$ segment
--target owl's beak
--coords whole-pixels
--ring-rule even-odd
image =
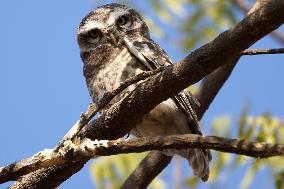
[[[110,36],[109,34],[111,42],[116,46],[117,46],[118,42],[118,40],[113,33],[110,33]]]

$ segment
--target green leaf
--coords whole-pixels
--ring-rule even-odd
[[[194,176],[191,177],[187,179],[186,178],[185,184],[191,188],[192,189],[196,188],[196,187],[199,182],[199,178]]]
[[[96,188],[102,189],[107,188],[119,188],[124,181],[130,174],[135,168],[142,159],[146,156],[147,152],[143,153],[127,154],[125,154],[102,157],[95,160],[91,166],[92,178],[93,178],[95,182]],[[158,178],[154,179],[150,185],[152,189],[160,189],[164,188],[165,184],[165,183],[162,179],[158,177]]]
[[[283,189],[284,187],[284,171],[283,171],[281,172],[280,172],[274,175],[275,179],[275,185],[277,189]]]
[[[178,0],[180,1],[172,0],[165,0],[168,8],[169,9],[175,14],[179,16],[180,16],[184,15],[186,11],[184,7],[185,5],[185,0]]]
[[[159,16],[161,20],[167,23],[170,23],[168,22],[172,21],[172,17],[169,12],[170,11],[167,11],[166,5],[159,0],[152,0],[150,1],[151,3],[153,8],[156,12],[158,16]]]

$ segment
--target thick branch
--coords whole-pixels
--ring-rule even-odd
[[[67,164],[60,166],[61,167],[56,166],[40,169],[36,171],[22,177],[18,180],[13,185],[8,188],[10,189],[51,189],[56,188],[59,184],[60,183],[70,177],[74,174],[81,170],[81,169],[87,161],[78,161],[76,162],[70,162]],[[61,170],[66,170],[63,172],[59,170]]]
[[[243,20],[235,27],[230,30],[223,33],[214,40],[206,45],[198,49],[192,53],[183,60],[173,66],[169,66],[163,71],[146,80],[146,81],[137,86],[135,90],[124,99],[110,108],[107,112],[94,122],[89,125],[93,126],[81,133],[80,135],[97,139],[113,139],[126,133],[134,126],[137,119],[148,112],[161,102],[172,96],[188,86],[200,80],[206,75],[225,63],[233,57],[237,58],[242,51],[267,34],[272,30],[280,26],[284,20],[284,16],[281,11],[284,11],[284,2],[281,0],[274,0],[266,7],[260,8],[260,9]]]
[[[133,92],[122,101],[113,106],[96,121],[90,125],[95,129],[87,129],[82,132],[81,136],[86,136],[99,139],[114,139],[128,132],[138,119],[153,108],[162,101],[167,99],[188,86],[198,81],[211,72],[223,64],[232,57],[237,58],[242,51],[252,45],[252,44],[280,26],[284,21],[284,2],[281,0],[271,0],[268,6],[262,7],[239,23],[237,26],[228,31],[223,33],[210,43],[193,52],[182,61],[178,63],[174,66],[168,67],[162,72],[157,74],[150,79],[148,79],[137,87]],[[51,174],[60,176],[66,170],[58,168]],[[66,177],[57,183],[59,184],[69,177]],[[72,169],[70,168],[68,173],[72,174]],[[51,176],[46,177],[47,181]],[[41,181],[46,183],[46,180]]]
[[[73,139],[74,139],[80,130],[89,123],[94,116],[103,109],[106,105],[110,103],[110,102],[114,97],[118,95],[125,89],[131,85],[139,82],[146,79],[147,78],[154,75],[159,72],[160,72],[165,68],[163,67],[162,67],[155,70],[146,72],[143,72],[137,75],[127,79],[122,83],[119,87],[112,91],[104,94],[102,98],[96,107],[95,104],[91,103],[86,113],[81,113],[80,118],[80,120],[76,122],[76,123],[68,132],[63,138],[60,142],[57,148],[60,148],[66,140]]]
[[[163,152],[157,151],[151,151],[139,164],[127,179],[123,184],[120,189],[139,188],[146,188],[157,175],[169,164],[172,158],[171,156],[167,156],[162,153]]]
[[[160,72],[166,68],[162,67],[155,70],[146,72],[143,72],[137,75],[126,80],[116,89],[108,93],[105,93],[103,97],[99,102],[96,108],[89,111],[88,112],[85,122],[86,123],[88,123],[95,115],[98,112],[106,106],[113,98],[119,94],[125,89],[131,85],[137,83],[150,77]]]
[[[198,92],[196,95],[196,99],[200,102],[201,105],[199,109],[196,109],[197,114],[199,119],[201,119],[205,112],[209,107],[223,85],[230,75],[232,71],[239,59],[239,57],[229,59],[225,65],[219,68],[207,76],[203,80]],[[149,153],[133,172],[127,179],[123,184],[122,188],[132,188],[137,185],[142,187],[140,188],[146,188],[147,185],[144,185],[144,183],[149,183],[162,171],[161,166],[158,162],[169,162],[162,165],[165,167],[168,165],[172,157],[164,155],[160,152],[154,153]],[[252,54],[254,50],[245,50],[240,54],[243,55]],[[157,165],[159,168],[160,172],[154,172],[157,174],[151,174]],[[149,176],[141,174],[143,171],[149,174]],[[154,163],[150,163],[146,164],[145,162],[149,162],[154,159]],[[246,6],[240,0],[240,6]],[[259,50],[255,53],[263,52],[263,50]],[[276,52],[271,50],[270,52]],[[276,33],[277,31],[272,32]],[[282,52],[281,48],[280,52]]]
[[[206,111],[225,82],[228,78],[234,67],[239,59],[239,58],[229,60],[227,64],[219,68],[207,76],[203,80],[200,88],[197,93],[195,97],[199,101],[201,106],[195,110],[200,121]],[[171,156],[167,156],[159,152],[152,153],[150,152],[142,161],[127,179],[123,184],[122,188],[133,188],[137,185],[142,187],[140,188],[146,188],[151,181],[169,164],[172,158]],[[159,169],[155,169],[156,166]],[[143,172],[148,174],[142,174]],[[163,162],[162,164],[159,162]]]
[[[201,106],[196,110],[198,118],[201,119],[204,114],[216,96],[223,85],[229,77],[232,71],[239,59],[239,57],[235,59],[230,59],[225,65],[219,68],[204,78],[196,96],[196,98],[199,102]],[[153,153],[149,153],[142,161],[133,172],[127,179],[121,188],[129,188],[133,187],[137,185],[141,186],[141,188],[146,188],[151,181],[162,171],[161,166],[165,167],[169,164],[172,157],[164,155],[160,152]],[[263,52],[267,53],[274,52],[278,53],[284,51],[281,49],[275,49],[277,50],[271,49],[266,50],[260,49],[262,50],[246,50],[241,53],[243,55],[254,53],[258,53],[259,54]],[[158,167],[160,171],[158,173],[155,169],[155,167]],[[152,161],[154,162],[146,164],[146,162],[149,162]],[[166,163],[160,164],[160,162],[168,162]],[[144,171],[148,175],[142,174]],[[144,183],[148,183],[147,185]]]
[[[234,2],[238,7],[238,8],[246,14],[247,13],[251,10],[250,9],[246,2],[243,0],[234,0]],[[271,36],[279,42],[283,44],[284,44],[284,35],[280,32],[276,30],[274,32],[273,30],[270,34]]]

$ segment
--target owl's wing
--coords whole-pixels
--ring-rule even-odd
[[[126,39],[125,40],[126,44],[132,53],[150,70],[152,70],[172,64],[172,62],[166,52],[158,45],[153,41],[148,39],[143,40],[139,41],[131,42]],[[194,125],[190,125],[193,133],[202,135],[202,133],[200,129],[198,118],[195,112],[192,107],[197,105],[198,106],[200,105],[199,104],[192,96],[188,90],[183,90],[178,94],[174,96],[174,98],[178,105],[187,115],[191,117],[193,122],[194,122]]]

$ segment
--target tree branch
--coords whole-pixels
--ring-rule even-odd
[[[280,156],[284,155],[284,144],[274,144],[255,142],[249,142],[242,140],[234,139],[230,139],[214,136],[203,136],[192,134],[187,134],[183,135],[157,136],[148,137],[144,137],[127,140],[97,141],[93,141],[86,139],[79,144],[72,143],[67,145],[65,149],[57,152],[50,150],[46,150],[39,153],[34,156],[27,159],[10,165],[1,169],[1,178],[0,182],[3,182],[3,178],[12,175],[22,173],[26,174],[32,171],[36,171],[41,168],[48,167],[60,166],[70,162],[86,160],[98,156],[104,156],[115,155],[125,153],[137,153],[152,150],[177,149],[193,148],[212,149],[224,152],[233,153],[259,158],[265,158],[275,156]],[[159,162],[160,165],[168,164],[167,161]],[[2,174],[2,170],[5,170],[6,174]],[[158,169],[153,171],[159,173]],[[53,151],[52,155],[48,151]]]
[[[138,119],[143,115],[148,112],[158,104],[177,93],[188,86],[198,81],[211,72],[224,64],[228,60],[233,57],[237,58],[241,52],[266,35],[273,30],[280,26],[284,21],[284,2],[281,0],[271,0],[267,6],[261,7],[256,11],[248,16],[235,27],[230,30],[223,33],[214,40],[206,45],[198,49],[192,53],[183,60],[173,66],[168,67],[163,71],[142,82],[137,88],[124,99],[118,103],[114,105],[100,117],[95,121],[91,122],[88,128],[83,129],[80,135],[82,138],[87,137],[101,139],[114,139],[127,133],[135,124]],[[58,167],[48,174],[47,178],[38,182],[45,183],[52,178],[61,177],[56,181],[58,185],[79,169],[76,167],[72,170],[73,164],[68,164],[62,168]],[[68,176],[62,178],[62,176],[68,166]],[[33,182],[28,180],[26,183],[21,184],[33,186]],[[37,174],[45,174],[44,170]]]
[[[239,57],[228,60],[225,65],[217,69],[203,79],[200,87],[197,94],[196,95],[197,100],[199,101],[201,105],[197,112],[201,119],[204,114],[209,107],[220,90],[229,77],[239,59]]]
[[[273,144],[258,142],[250,142],[243,140],[233,139],[229,139],[221,137],[213,136],[203,136],[192,134],[186,134],[184,135],[180,135],[158,136],[137,138],[135,139],[124,141],[126,140],[116,141],[109,141],[107,147],[101,147],[101,149],[97,149],[95,148],[93,152],[89,151],[91,155],[113,155],[123,153],[127,153],[142,152],[150,150],[179,149],[190,148],[194,148],[211,149],[223,152],[240,154],[256,158],[264,158],[276,156],[284,156],[284,144]]]
[[[151,151],[139,164],[127,179],[123,184],[120,189],[139,188],[146,188],[157,175],[169,164],[172,158],[171,156],[167,156],[162,153],[163,152],[157,151]]]
[[[250,11],[250,9],[246,2],[243,0],[234,0],[235,5],[243,12],[246,14]],[[280,43],[284,44],[284,35],[280,32],[276,30],[274,31],[273,31],[269,34]]]
[[[55,188],[61,183],[74,174],[81,170],[84,165],[85,165],[86,161],[79,161],[75,162],[71,162],[67,164],[65,164],[59,167],[58,166],[54,166],[46,168],[43,168],[24,176],[19,178],[13,185],[8,188],[11,189],[51,189]]]
[[[165,70],[147,79],[136,87],[137,88],[125,98],[108,109],[108,111],[99,118],[89,125],[91,126],[81,131],[80,137],[89,137],[95,139],[113,139],[130,131],[140,117],[148,112],[161,102],[172,96],[188,86],[197,82],[212,71],[225,64],[231,58],[237,58],[242,51],[267,34],[272,30],[280,26],[284,20],[284,16],[281,11],[284,11],[284,2],[281,0],[272,0],[268,7],[263,7],[243,20],[234,28],[219,35],[216,39],[193,52],[181,61],[174,65],[166,67]]]
[[[284,48],[279,48],[277,49],[249,49],[242,52],[241,55],[252,55],[267,54],[283,54],[284,52]]]
[[[86,113],[81,113],[80,118],[80,119],[68,132],[63,138],[59,145],[58,146],[59,149],[61,146],[66,140],[73,139],[84,126],[89,123],[94,116],[99,112],[108,104],[109,104],[112,99],[119,94],[125,89],[131,85],[137,83],[138,83],[143,80],[160,72],[166,68],[162,67],[155,70],[140,73],[137,75],[127,79],[116,89],[110,92],[104,94],[101,100],[99,101],[97,106],[94,105],[96,104],[91,103]]]
[[[239,59],[239,56],[228,60],[225,65],[217,69],[213,72],[204,78],[196,96],[196,98],[201,105],[199,108],[195,107],[195,110],[199,119],[200,120],[216,96],[223,85],[229,77],[232,71]],[[142,188],[146,188],[146,186],[162,171],[161,167],[160,162],[168,162],[161,165],[165,168],[170,162],[172,157],[164,155],[160,152],[156,152],[154,153],[149,153],[142,161],[127,179],[123,184],[122,188],[133,188],[138,185]],[[254,50],[246,50],[241,53],[241,55],[246,55],[250,53],[252,54]],[[159,167],[159,172],[154,171],[157,174],[151,174],[155,168],[155,167]],[[239,5],[244,7],[246,5],[239,1],[240,3]],[[155,162],[146,164],[146,162],[151,162],[152,159]],[[259,50],[255,53],[262,52],[264,50]],[[281,50],[275,52],[282,52],[282,48]],[[144,172],[148,174],[140,174]],[[143,184],[148,183],[147,185]],[[275,50],[271,50],[272,52]],[[249,10],[245,11],[248,12]]]
[[[197,94],[195,96],[197,100],[201,105],[199,108],[195,106],[195,110],[199,119],[200,120],[218,93],[221,88],[228,78],[239,59],[239,57],[235,59],[230,59],[225,65],[219,68],[204,78],[199,89]],[[169,164],[172,158],[171,156],[167,156],[158,151],[154,153],[150,152],[142,161],[127,179],[124,183],[121,188],[133,188],[138,185],[142,188],[146,188],[151,181]],[[155,169],[156,166],[159,169]],[[142,174],[143,172],[148,174]],[[159,162],[163,162],[162,164]]]

